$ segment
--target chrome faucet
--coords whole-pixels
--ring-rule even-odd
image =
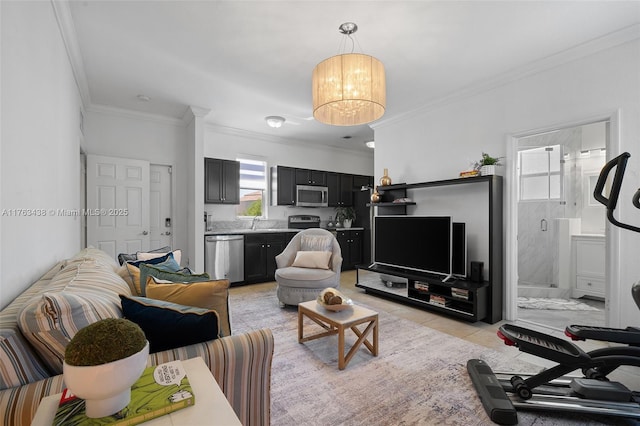
[[[257,220],[258,222],[259,218],[258,216],[254,216],[251,227],[251,230],[255,230],[256,228]]]

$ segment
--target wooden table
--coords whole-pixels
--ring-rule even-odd
[[[242,425],[202,358],[198,357],[182,361],[197,401],[193,406],[187,407],[151,420],[143,424],[147,426],[175,426],[220,425],[227,426]],[[57,394],[43,399],[40,404],[33,420],[31,426],[51,426],[62,394]]]
[[[301,343],[332,335],[338,334],[338,365],[340,370],[344,369],[360,346],[364,344],[374,357],[378,355],[378,313],[369,309],[355,305],[339,312],[330,311],[319,305],[316,300],[298,304],[298,342]],[[306,316],[320,326],[326,331],[303,337],[303,318]],[[345,356],[345,329],[351,329],[359,338]],[[357,327],[362,324],[366,324],[363,332]],[[372,342],[366,338],[372,333]]]

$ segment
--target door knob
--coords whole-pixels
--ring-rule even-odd
[[[147,232],[146,230],[141,233],[144,235],[148,235],[148,230]]]
[[[164,234],[168,236],[169,235],[171,235],[171,232],[170,231],[166,231]]]

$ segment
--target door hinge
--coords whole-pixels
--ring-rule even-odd
[[[172,166],[168,166],[168,173],[171,174],[172,172]]]

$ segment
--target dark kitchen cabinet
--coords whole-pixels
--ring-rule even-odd
[[[353,175],[340,173],[328,172],[327,175],[328,199],[328,205],[331,207],[336,207],[353,206],[354,179]]]
[[[296,199],[296,169],[294,168],[282,166],[271,167],[271,177],[272,205],[295,205]]]
[[[240,163],[236,161],[210,158],[205,158],[205,204],[239,204],[240,200],[239,187],[240,167]]]
[[[244,261],[245,269],[245,282],[260,282],[273,281],[276,268],[275,257],[282,252],[295,233],[277,233],[265,233],[249,234],[245,235]]]
[[[336,238],[341,248],[342,258],[343,256],[342,270],[348,270],[355,269],[356,265],[362,264],[363,254],[363,230],[338,230],[337,233]]]
[[[327,172],[323,171],[316,170],[302,169],[296,169],[295,176],[295,181],[297,185],[327,186]]]

